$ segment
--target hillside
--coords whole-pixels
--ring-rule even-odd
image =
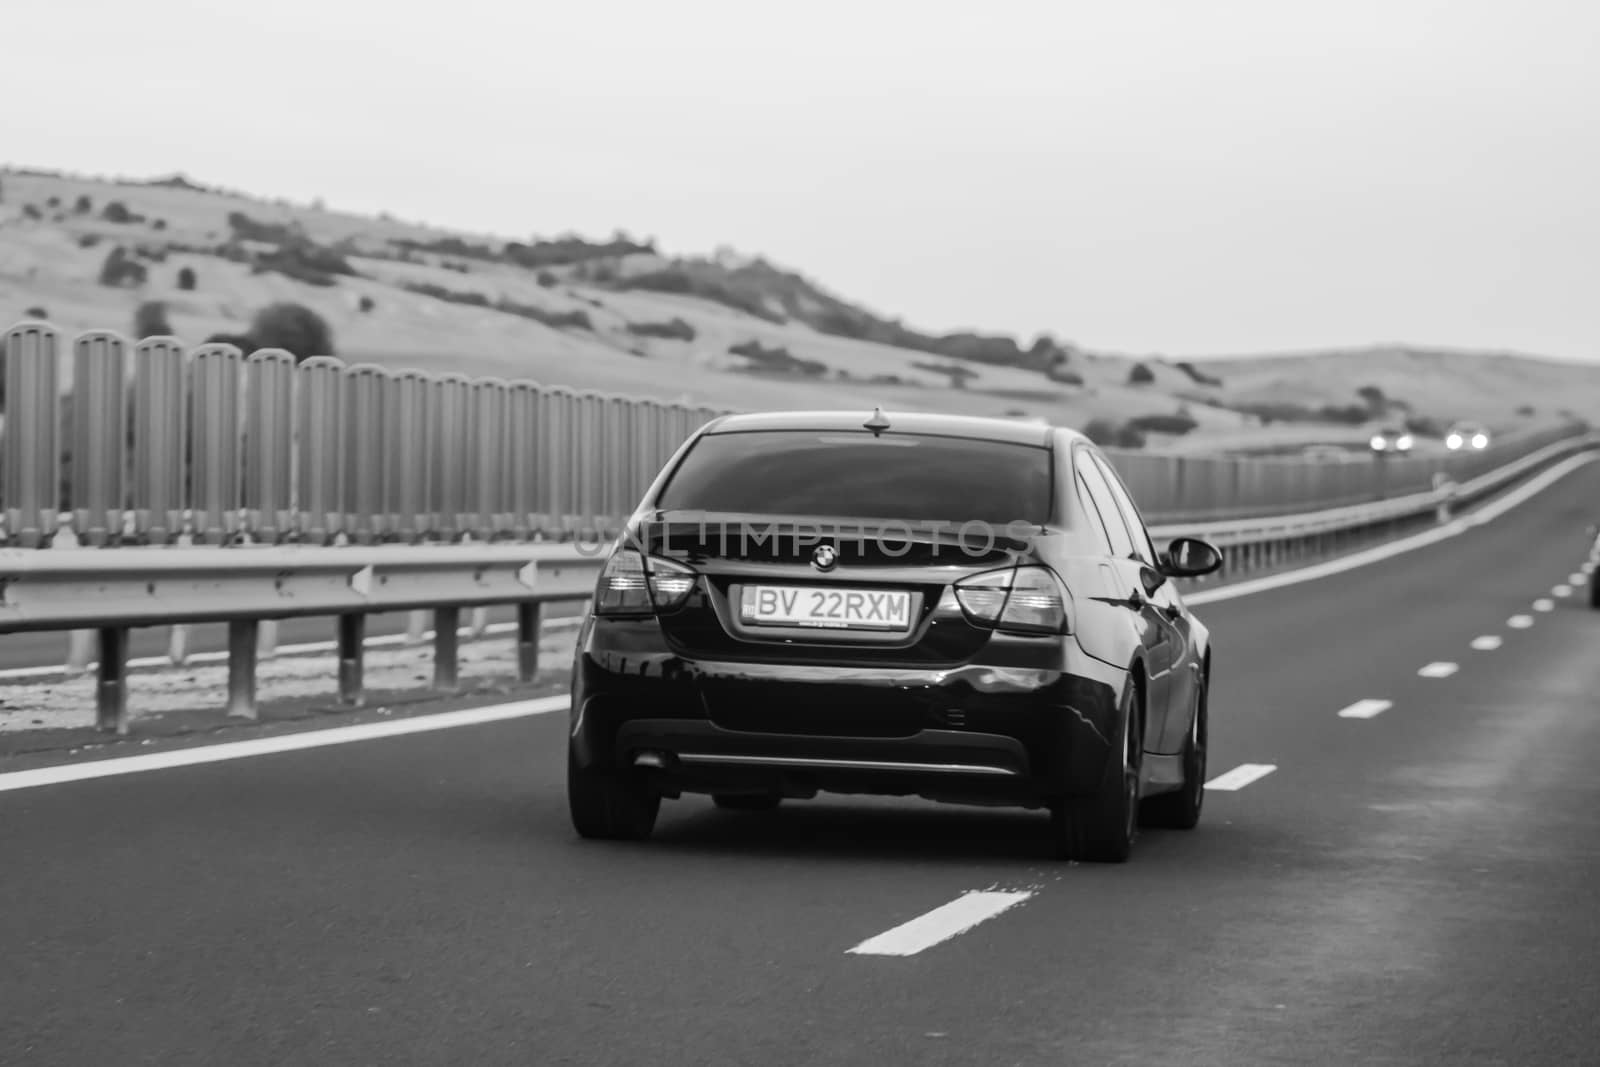
[[[1085,351],[1046,337],[1026,342],[1002,335],[931,335],[874,314],[788,270],[725,250],[703,257],[675,257],[621,234],[605,239],[510,240],[261,199],[174,179],[113,182],[13,170],[0,173],[0,323],[41,315],[67,331],[110,327],[132,332],[134,309],[146,301],[160,301],[175,332],[189,341],[244,333],[257,309],[278,300],[305,304],[329,321],[341,359],[538,381],[729,407],[885,407],[1037,416],[1106,434],[1135,420],[1153,448],[1213,449],[1324,441],[1360,444],[1376,422],[1412,419],[1420,429],[1471,416],[1501,429],[1566,410],[1600,412],[1600,369],[1505,356],[1387,348],[1287,357],[1240,357],[1189,364]],[[1142,362],[1151,380],[1132,384],[1129,375]],[[108,267],[108,257],[120,246],[124,265]],[[184,271],[193,273],[193,288],[179,287]]]

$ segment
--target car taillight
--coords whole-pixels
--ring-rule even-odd
[[[643,614],[675,608],[681,605],[693,590],[696,582],[696,574],[692,569],[668,560],[652,558],[647,563],[642,554],[630,547],[616,550],[605,565],[598,581],[595,597],[595,613],[611,615]]]
[[[1053,573],[1044,567],[1027,566],[1014,569],[988,572],[957,581],[954,588],[957,601],[969,620],[975,624],[1005,631],[1029,633],[1068,633],[1069,627],[1066,593]]]

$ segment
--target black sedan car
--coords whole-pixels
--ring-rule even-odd
[[[1197,823],[1203,798],[1211,653],[1208,631],[1187,609],[1172,579],[1216,571],[1222,557],[1206,542],[1182,537],[1158,552],[1123,482],[1095,446],[1076,431],[1011,421],[940,415],[824,412],[727,416],[709,423],[686,442],[659,475],[610,553],[579,634],[573,672],[568,788],[571,819],[584,838],[639,839],[652,833],[662,799],[709,793],[722,808],[764,809],[821,792],[913,796],[948,802],[1049,809],[1056,853],[1065,858],[1117,862],[1128,858],[1140,824],[1189,829]]]

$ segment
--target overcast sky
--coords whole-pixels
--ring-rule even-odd
[[[1231,0],[1039,0],[819,0],[781,5],[752,0],[451,0],[6,0],[0,79],[0,157],[13,163],[142,176],[181,171],[209,183],[518,237],[567,231],[656,237],[668,252],[703,253],[722,243],[766,255],[867,306],[929,329],[979,328],[1028,336],[1043,330],[1097,349],[1200,355],[1403,341],[1600,359],[1600,4],[1587,0]]]

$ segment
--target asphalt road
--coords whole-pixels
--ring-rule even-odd
[[[579,842],[565,818],[561,713],[459,729],[0,793],[0,1064],[1233,1064],[1594,1063],[1600,1046],[1600,775],[1600,614],[1559,590],[1588,558],[1583,529],[1600,508],[1600,462],[1509,514],[1457,537],[1355,571],[1199,608],[1217,635],[1211,775],[1249,763],[1275,769],[1234,791],[1211,790],[1199,830],[1144,834],[1126,866],[1064,866],[1046,858],[1043,815],[835,798],[758,814],[721,813],[700,799],[667,804],[657,839],[639,846]],[[1011,908],[909,956],[857,954],[849,950],[977,889],[1016,892]]]

